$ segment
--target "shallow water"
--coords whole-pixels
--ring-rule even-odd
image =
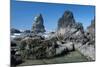
[[[26,61],[18,66],[24,66],[33,65],[37,65],[50,64],[54,64],[63,63],[67,63],[80,62],[85,62],[90,61],[88,59],[77,51],[72,51],[74,52],[70,52],[69,54],[62,56],[52,58],[48,59],[36,60],[24,60]]]

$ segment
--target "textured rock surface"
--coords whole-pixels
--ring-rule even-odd
[[[20,49],[24,58],[33,59],[38,59],[49,58],[59,55],[63,54],[67,54],[69,51],[73,51],[74,50],[74,46],[72,42],[66,43],[62,43],[58,41],[57,40],[56,38],[52,38],[48,40],[43,40],[39,38],[35,38],[31,37],[33,38],[27,37],[25,38],[21,41]]]
[[[92,58],[90,59],[95,60],[95,19],[91,21],[91,25],[87,28],[86,34],[85,34],[88,40],[85,45],[81,46],[79,49],[79,51],[89,58]]]
[[[95,60],[95,46],[93,45],[88,45],[88,42],[87,44],[82,46],[79,48],[78,49],[81,53],[89,59],[91,60]]]
[[[34,38],[36,39],[32,38],[26,38],[21,41],[21,46],[20,47],[23,55],[23,52],[25,57],[25,58],[38,59],[42,58],[46,58],[53,57],[55,54],[55,48],[54,47],[55,43],[50,41],[51,40],[44,40],[40,39],[36,38],[38,39]]]
[[[69,52],[74,51],[75,47],[74,49],[74,44],[71,42],[66,42],[68,43],[64,42],[66,43],[62,43],[59,41],[57,41],[58,48],[56,48],[56,54],[60,54],[64,52],[65,52],[65,54]]]
[[[76,41],[74,40],[78,41],[82,41],[79,39],[83,39],[84,33],[83,25],[80,23],[76,23],[72,12],[70,11],[65,11],[62,17],[59,19],[58,24],[58,29],[57,34],[59,38],[61,38],[61,40],[64,40],[69,41],[67,40]],[[59,37],[59,36],[60,36],[61,37]]]
[[[91,58],[93,60],[95,60],[95,19],[91,21],[91,25],[89,27],[88,25],[87,31],[84,31],[83,26],[81,23],[76,23],[72,12],[70,11],[65,11],[65,12],[61,18],[59,19],[58,24],[58,30],[56,34],[58,39],[58,40],[63,41],[75,43],[74,44],[75,49],[77,49],[84,55]]]
[[[42,15],[40,14],[34,18],[34,22],[32,28],[32,32],[35,33],[44,33],[45,31],[44,24],[43,26],[44,21]]]

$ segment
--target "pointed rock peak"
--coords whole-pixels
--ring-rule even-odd
[[[34,18],[34,21],[32,27],[32,32],[37,33],[41,33],[45,32],[45,28],[43,23],[44,23],[43,19],[42,14],[40,14]]]
[[[37,17],[41,18],[42,16],[41,12]]]
[[[42,14],[38,14],[40,15],[35,16],[34,21],[43,20]]]
[[[73,13],[71,11],[67,10],[66,10],[63,15],[63,17],[70,18],[74,18],[73,15]]]
[[[75,22],[73,14],[71,11],[67,10],[68,11],[65,11],[61,18],[58,20],[58,29],[62,28],[71,27],[75,24]]]

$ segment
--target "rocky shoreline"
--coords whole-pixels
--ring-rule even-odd
[[[79,53],[81,54],[88,59],[87,61],[89,60],[94,61],[95,59],[95,18],[91,21],[91,25],[86,29],[88,30],[84,30],[82,23],[78,23],[75,21],[73,13],[70,11],[65,11],[61,18],[58,21],[58,27],[57,31],[51,32],[46,35],[45,36],[45,31],[46,31],[44,26],[43,23],[44,22],[43,19],[42,14],[38,15],[40,16],[35,17],[35,20],[32,26],[32,31],[27,31],[23,32],[26,33],[23,35],[19,35],[11,37],[11,65],[18,65],[21,61],[21,64],[24,60],[25,59],[30,60],[34,60],[32,61],[42,59],[48,59],[61,55],[61,56],[65,55],[69,55],[69,53],[77,51],[81,52]],[[11,33],[13,36],[15,31],[15,33],[18,32],[18,33],[21,31],[16,30],[12,29],[14,30],[11,29]],[[75,62],[79,62],[79,60],[76,60],[77,61]],[[27,32],[30,34],[26,34]],[[68,62],[66,61],[68,60],[64,61],[64,62]],[[71,61],[75,61],[75,60],[71,60]],[[78,59],[77,57],[76,59]],[[16,62],[13,62],[14,61]]]

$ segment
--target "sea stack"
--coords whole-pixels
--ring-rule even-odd
[[[45,28],[43,22],[44,24],[44,21],[42,15],[43,14],[40,14],[34,18],[34,22],[32,26],[32,32],[37,34],[38,33],[44,33],[45,32]]]

